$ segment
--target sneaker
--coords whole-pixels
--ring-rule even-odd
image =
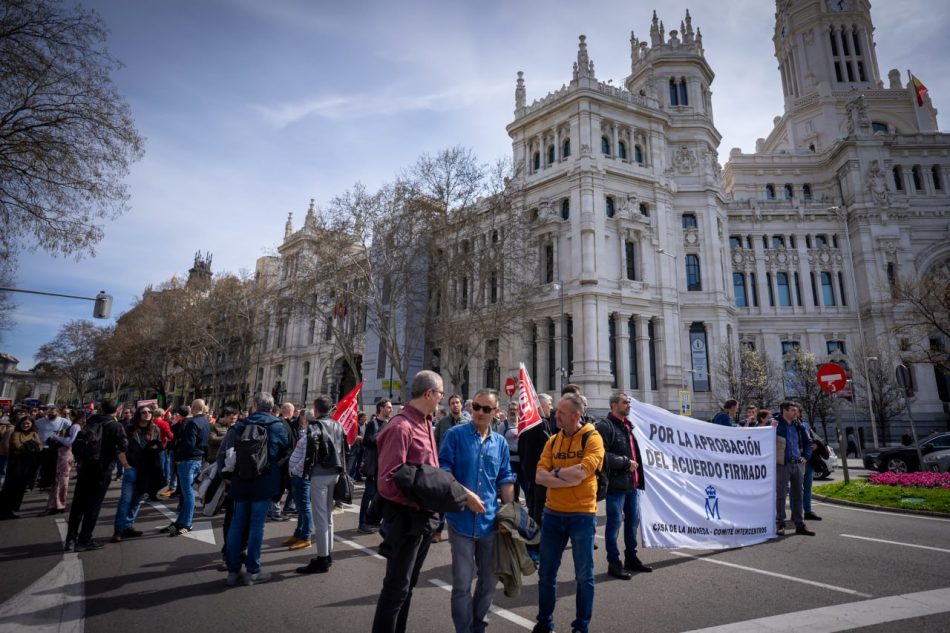
[[[121,536],[125,538],[131,538],[143,536],[143,532],[139,530],[130,527],[122,532]]]
[[[822,519],[821,517],[817,515],[813,512],[805,512],[804,514],[804,518],[809,520],[816,521],[821,521]]]
[[[275,522],[284,522],[290,520],[288,519],[290,518],[282,513],[280,514],[275,514],[270,517],[271,520]]]
[[[260,584],[268,582],[272,578],[272,574],[263,570],[253,574],[248,574],[245,578],[245,584],[249,586],[256,584]]]
[[[75,552],[75,539],[67,537],[64,543],[63,551],[68,553],[69,552]]]
[[[81,551],[91,551],[98,550],[104,548],[104,544],[91,538],[88,542],[84,543],[77,543],[76,548]]]
[[[345,511],[343,506],[335,506],[332,511],[332,514],[336,515],[337,514],[341,514]]]
[[[122,539],[122,533],[118,532],[115,532],[112,536],[110,540],[110,542],[115,543],[120,543]]]
[[[184,526],[177,526],[168,532],[169,537],[175,537],[192,531],[192,529],[189,525],[188,527]]]
[[[431,541],[433,544],[441,542],[446,539],[441,531],[439,532],[435,532],[432,537]]]
[[[178,528],[177,523],[173,522],[160,530],[160,533],[169,533],[175,530]]]
[[[226,579],[226,585],[229,587],[233,587],[238,585],[241,580],[241,574],[238,572],[229,572]]]
[[[372,534],[378,532],[378,528],[363,524],[365,525],[361,525],[357,528],[360,533],[367,534]]]
[[[290,545],[288,549],[292,551],[308,548],[312,546],[312,540],[298,540],[295,543]]]
[[[612,577],[624,580],[630,580],[632,577],[632,573],[626,569],[619,559],[614,561],[609,561],[607,574]]]
[[[176,491],[173,489],[168,489],[158,493],[158,497],[165,499],[169,498],[174,495]]]
[[[532,633],[555,633],[553,629],[550,628],[546,625],[539,623],[537,623],[532,630]]]
[[[780,536],[784,536],[785,534],[785,528],[784,524],[781,524],[776,526],[776,535]]]
[[[293,545],[301,540],[301,539],[296,538],[298,537],[292,535],[286,539],[280,544],[284,546],[289,546]]]
[[[795,534],[800,535],[811,536],[815,536],[815,532],[810,530],[803,524],[795,527]]]

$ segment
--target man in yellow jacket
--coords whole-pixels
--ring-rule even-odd
[[[587,633],[592,616],[594,596],[594,541],[597,507],[597,488],[596,473],[602,466],[605,452],[602,439],[591,423],[581,423],[585,405],[578,394],[568,393],[563,395],[556,408],[556,419],[559,432],[551,436],[545,445],[537,467],[536,483],[548,489],[541,530],[539,579],[539,611],[533,633],[551,633],[554,629],[553,615],[557,591],[557,574],[566,545],[571,541],[576,580],[576,616],[571,625],[573,631]]]

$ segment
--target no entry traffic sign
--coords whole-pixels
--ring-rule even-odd
[[[847,376],[844,368],[837,364],[829,362],[821,365],[817,371],[817,378],[819,386],[823,391],[829,394],[839,392],[846,386],[847,380]]]
[[[512,397],[515,393],[516,389],[516,380],[512,377],[508,377],[505,383],[505,392],[508,397]]]

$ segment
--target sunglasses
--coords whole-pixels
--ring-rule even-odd
[[[474,403],[471,405],[473,412],[478,412],[480,411],[488,414],[495,410],[495,406],[485,405],[479,405]]]

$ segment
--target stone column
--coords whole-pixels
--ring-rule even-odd
[[[629,393],[630,388],[628,355],[629,353],[629,336],[626,319],[619,313],[615,313],[611,316],[614,326],[615,338],[614,342],[615,346],[617,381],[617,388],[622,391]]]
[[[652,394],[650,382],[650,370],[649,341],[648,326],[649,316],[645,315],[639,315],[636,320],[636,331],[637,343],[639,384],[643,402],[649,403],[653,403],[654,399]]]

